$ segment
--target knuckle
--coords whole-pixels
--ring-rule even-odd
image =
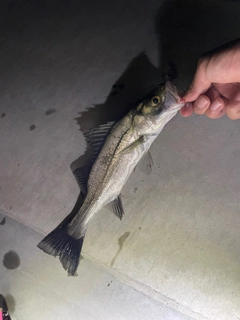
[[[202,70],[207,68],[206,67],[208,63],[210,58],[208,56],[205,56],[201,57],[198,61],[198,69]]]
[[[200,57],[198,61],[198,66],[200,66],[204,63],[205,59],[204,57]]]
[[[226,109],[226,115],[227,115],[229,119],[234,120],[240,119],[240,104],[232,106],[228,106]]]

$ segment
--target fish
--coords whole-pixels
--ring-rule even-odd
[[[67,220],[61,224],[44,238],[37,246],[46,253],[54,256],[58,256],[63,267],[71,276],[75,276],[79,264],[81,252],[88,225],[92,219],[103,207],[107,207],[117,215],[121,220],[124,214],[124,210],[121,195],[122,188],[137,165],[144,162],[147,164],[146,169],[147,174],[153,163],[149,152],[149,148],[165,126],[177,113],[180,108],[184,106],[184,102],[177,93],[177,89],[172,82],[168,81],[159,85],[141,102],[136,107],[131,109],[125,116],[114,124],[108,123],[91,130],[85,135],[87,142],[92,146],[93,159],[91,163],[78,169],[76,173],[79,183],[82,197],[78,212],[71,220]]]

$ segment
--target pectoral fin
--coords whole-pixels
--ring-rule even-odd
[[[143,145],[143,144],[145,140],[144,136],[140,136],[138,139],[131,144],[124,148],[121,152],[128,153],[132,151],[141,145]]]

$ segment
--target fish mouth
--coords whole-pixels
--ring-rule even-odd
[[[166,95],[164,105],[166,109],[170,111],[171,110],[176,111],[180,109],[184,106],[184,103],[179,96],[177,92],[176,86],[169,81],[168,82],[167,80],[165,90],[166,88]]]

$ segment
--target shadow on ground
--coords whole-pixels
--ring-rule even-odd
[[[159,40],[159,67],[153,66],[146,54],[142,53],[130,62],[127,68],[115,83],[109,89],[109,93],[105,102],[94,106],[81,113],[79,117],[75,119],[79,126],[82,133],[86,133],[90,129],[110,121],[117,121],[122,117],[159,83],[169,75],[172,78],[178,78],[176,83],[179,90],[186,90],[194,74],[197,62],[200,56],[204,53],[239,37],[240,21],[240,10],[234,11],[232,6],[240,9],[240,5],[238,2],[225,0],[219,1],[214,0],[210,2],[207,0],[166,0],[160,7],[155,20],[155,28],[157,36]],[[91,158],[91,153],[88,146],[86,153],[73,162],[70,167],[73,171],[89,162]],[[78,209],[79,198],[70,216],[72,216]]]

